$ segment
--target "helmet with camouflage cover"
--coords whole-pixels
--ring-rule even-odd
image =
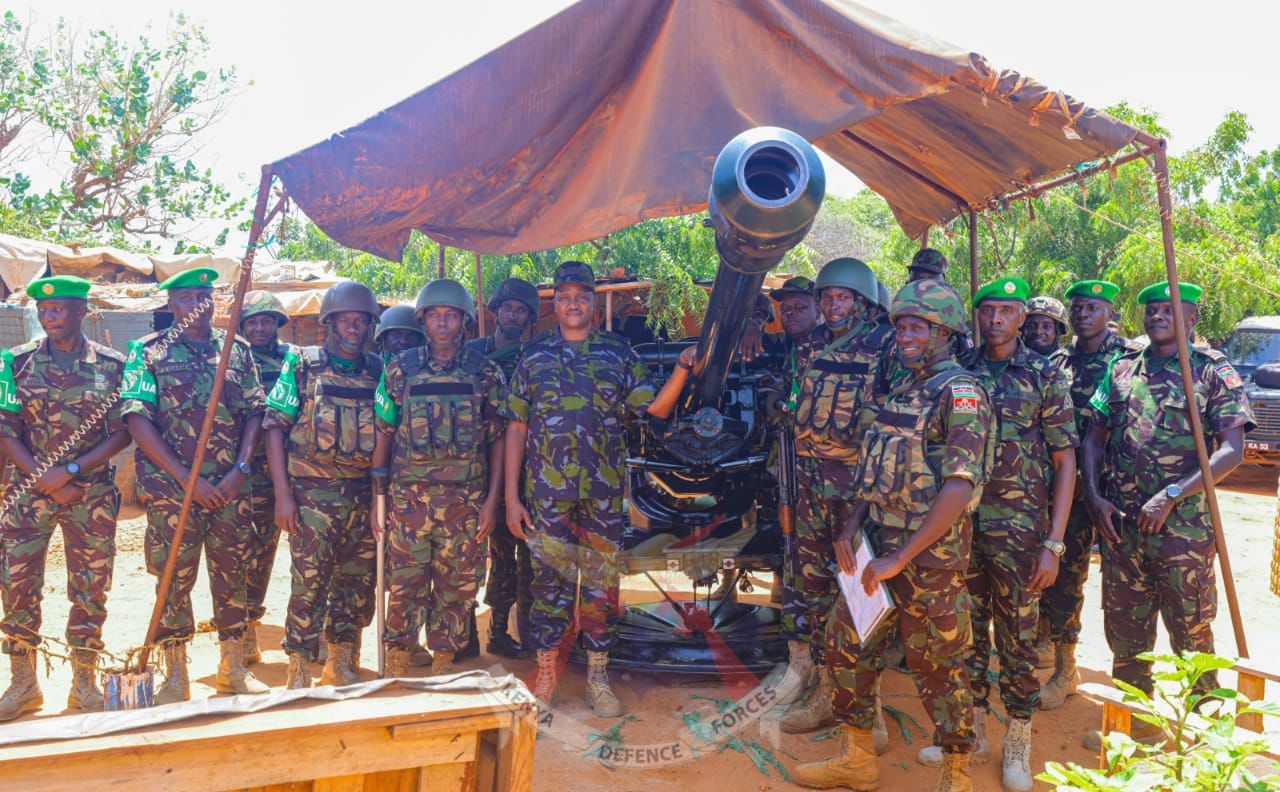
[[[945,282],[933,278],[907,283],[895,296],[889,312],[890,319],[894,320],[902,316],[915,316],[937,325],[948,328],[955,332],[965,332],[969,328],[964,305],[957,293]]]
[[[503,280],[497,287],[487,304],[487,308],[495,314],[502,303],[508,300],[516,300],[527,306],[533,318],[536,319],[539,313],[540,299],[537,289],[530,283],[522,279],[513,277]]]
[[[1069,326],[1066,308],[1061,301],[1049,296],[1036,296],[1028,300],[1026,304],[1026,312],[1028,316],[1039,315],[1048,317],[1055,321],[1059,328],[1059,332],[1064,334],[1069,331]]]
[[[329,288],[323,295],[320,308],[320,322],[326,325],[333,314],[346,311],[367,313],[375,323],[380,315],[380,308],[371,290],[363,284],[353,281],[342,281]]]
[[[264,314],[274,315],[278,327],[283,326],[288,323],[289,319],[281,302],[274,294],[263,290],[255,290],[246,293],[243,302],[240,320],[242,327],[245,320],[255,315]]]
[[[462,284],[452,279],[445,278],[431,281],[422,287],[416,298],[414,316],[420,322],[424,313],[428,308],[442,306],[458,309],[467,317],[474,321],[476,317],[476,305],[469,292]]]
[[[377,341],[386,332],[393,329],[401,329],[415,332],[425,338],[424,330],[415,318],[415,310],[414,306],[404,304],[393,306],[385,310],[379,318],[374,340]]]
[[[825,264],[817,276],[814,292],[820,297],[824,287],[835,286],[847,288],[859,294],[871,303],[877,303],[878,299],[877,279],[871,269],[861,260],[850,257],[835,258]]]

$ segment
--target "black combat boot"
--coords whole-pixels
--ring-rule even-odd
[[[479,657],[480,652],[475,613],[475,606],[473,605],[470,610],[468,626],[468,642],[465,647],[456,653],[454,659],[459,660],[473,659]]]
[[[508,634],[508,621],[509,609],[492,609],[488,640],[486,647],[487,653],[511,659],[522,659],[528,657],[530,652]]]

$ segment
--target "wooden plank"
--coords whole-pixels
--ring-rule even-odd
[[[522,712],[513,712],[513,721],[511,727],[500,732],[498,743],[500,751],[498,771],[499,787],[504,792],[531,792],[532,785],[534,754],[537,736],[536,710],[527,709]]]
[[[313,786],[313,792],[365,792],[365,774],[357,774],[315,779]]]
[[[421,768],[414,767],[368,774],[364,776],[364,792],[419,792],[420,787],[419,782]]]
[[[498,788],[498,775],[500,751],[498,742],[501,732],[494,729],[481,734],[478,746],[476,763],[477,789],[481,792],[504,792]]]
[[[1257,677],[1274,682],[1280,683],[1280,671],[1272,668],[1265,667],[1255,660],[1247,659],[1241,659],[1236,662],[1234,668],[1238,671],[1243,672],[1255,677]]]
[[[1237,664],[1236,669],[1238,674],[1237,691],[1252,701],[1262,701],[1265,697],[1266,678],[1251,673]],[[1263,731],[1263,716],[1258,713],[1247,713],[1238,716],[1237,725],[1244,729],[1259,733]]]
[[[313,782],[309,780],[282,784],[274,784],[266,786],[259,786],[246,788],[237,792],[312,792],[313,788]]]
[[[1109,734],[1116,731],[1126,734],[1130,734],[1131,724],[1131,715],[1130,710],[1121,705],[1108,701],[1103,704],[1102,725],[1101,731],[1104,738]],[[1106,769],[1106,754],[1105,745],[1099,752],[1099,761],[1101,769]]]
[[[476,785],[475,762],[453,763],[422,768],[419,783],[419,792],[475,792]]]
[[[509,727],[513,716],[506,712],[494,712],[462,717],[391,725],[388,730],[392,739],[410,739],[424,736],[493,730]]]

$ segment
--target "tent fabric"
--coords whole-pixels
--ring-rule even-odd
[[[72,255],[72,250],[65,246],[3,234],[0,234],[0,275],[9,291],[15,293],[21,293],[31,281],[44,275],[47,270],[49,255]]]
[[[95,281],[127,281],[142,282],[151,280],[155,268],[148,256],[107,247],[91,247],[64,254],[51,249],[47,256],[51,275],[72,275]]]
[[[996,72],[981,56],[933,39],[846,0],[583,0],[450,76],[350,129],[273,164],[292,198],[326,233],[343,244],[397,260],[413,229],[451,246],[494,255],[542,250],[596,238],[646,219],[703,209],[713,162],[721,147],[742,130],[763,124],[788,127],[810,140],[886,199],[904,230],[912,237],[970,207],[986,207],[1004,193],[1114,153],[1132,141],[1138,131],[1013,71]]]

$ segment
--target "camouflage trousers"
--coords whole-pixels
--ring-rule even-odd
[[[783,538],[783,557],[781,573],[782,597],[780,636],[783,640],[808,642],[810,638],[810,628],[807,604],[800,586],[800,572],[797,545],[797,535],[795,531]]]
[[[1074,644],[1078,642],[1084,597],[1084,588],[1088,576],[1091,550],[1096,532],[1083,501],[1077,498],[1072,505],[1064,537],[1065,551],[1059,562],[1059,573],[1054,583],[1042,593],[1041,613],[1048,618],[1051,640]]]
[[[971,637],[969,598],[962,571],[930,568],[908,564],[901,573],[887,582],[897,605],[887,624],[878,629],[865,646],[861,644],[846,606],[833,608],[827,628],[828,648],[826,663],[836,682],[832,703],[836,720],[866,730],[873,727],[876,679],[884,665],[882,653],[896,641],[901,640],[907,662],[923,704],[935,727],[934,741],[949,753],[969,753],[973,742],[973,698],[963,662]]]
[[[1034,647],[1039,616],[1039,594],[1026,589],[1039,551],[1040,537],[1034,530],[986,520],[977,521],[970,566],[964,577],[972,600],[973,643],[965,659],[975,706],[987,709],[991,686],[987,675],[991,656],[991,623],[995,623],[995,644],[1000,664],[999,691],[1009,717],[1028,719],[1039,708],[1040,684],[1035,672],[1037,655]]]
[[[264,472],[253,474],[250,479],[253,527],[250,538],[246,574],[247,619],[251,621],[261,620],[265,614],[265,599],[273,568],[280,534],[274,523],[275,498],[272,483],[268,475]]]
[[[291,594],[287,611],[283,646],[286,652],[299,654],[313,661],[317,659],[321,634],[332,643],[353,643],[362,629],[372,621],[375,608],[376,544],[369,523],[371,488],[368,478],[330,478],[295,477],[291,483],[298,510],[298,527],[288,535],[291,558]]]
[[[561,642],[573,638],[569,628],[575,619],[585,637],[584,642],[589,651],[608,651],[615,641],[617,624],[621,614],[619,597],[620,557],[624,520],[620,498],[569,501],[551,500],[534,501],[531,511],[534,528],[527,541],[533,561],[532,606],[530,617],[530,636],[534,650],[562,649]]]
[[[103,649],[101,634],[106,615],[107,596],[112,581],[119,494],[110,475],[90,485],[79,503],[64,507],[46,497],[33,492],[19,497],[0,519],[0,586],[4,596],[4,618],[0,626],[6,638],[33,645],[40,643],[45,565],[48,547],[55,527],[62,528],[67,572],[67,597],[71,603],[66,632],[67,643],[76,648]],[[11,650],[10,642],[5,640],[5,652]]]
[[[504,523],[495,526],[489,540],[489,565],[484,602],[495,611],[508,612],[513,605],[517,606],[516,614],[518,633],[523,643],[527,639],[529,626],[528,622],[532,601],[531,589],[533,573],[529,549],[525,542],[514,537]],[[504,520],[505,508],[501,503],[497,511],[500,521]]]
[[[486,494],[481,480],[467,483],[394,485],[391,491],[390,524],[387,535],[388,602],[383,642],[410,651],[417,647],[417,634],[425,614],[429,650],[458,652],[467,644],[470,611],[477,595],[484,556],[484,542],[477,539],[479,510]]]
[[[1158,535],[1141,534],[1134,521],[1125,519],[1118,524],[1120,543],[1102,542],[1102,595],[1105,635],[1113,654],[1113,677],[1148,692],[1152,691],[1151,663],[1136,659],[1137,655],[1154,650],[1158,617],[1164,621],[1174,653],[1192,651],[1214,652],[1212,623],[1217,611],[1216,575],[1213,562],[1214,542],[1212,534],[1190,540],[1171,529],[1176,512]],[[1215,675],[1205,674],[1199,687],[1211,689],[1216,687]]]
[[[196,582],[201,554],[204,553],[212,598],[213,622],[220,639],[238,638],[246,625],[246,606],[244,566],[251,530],[251,505],[247,482],[239,494],[216,512],[210,512],[196,503],[192,504],[180,546],[172,585],[164,607],[157,635],[157,642],[189,640],[194,634],[195,625],[190,593]],[[148,572],[158,578],[162,576],[176,529],[182,501],[181,491],[175,488],[164,496],[153,497],[144,505],[148,515],[145,542]]]
[[[841,530],[847,502],[852,499],[854,493],[852,468],[841,462],[800,455],[797,459],[797,497],[795,526],[796,546],[795,561],[796,573],[810,629],[817,634],[827,623],[827,616],[836,597],[836,564],[834,540]],[[818,633],[810,642],[817,662],[823,662],[826,640]]]

